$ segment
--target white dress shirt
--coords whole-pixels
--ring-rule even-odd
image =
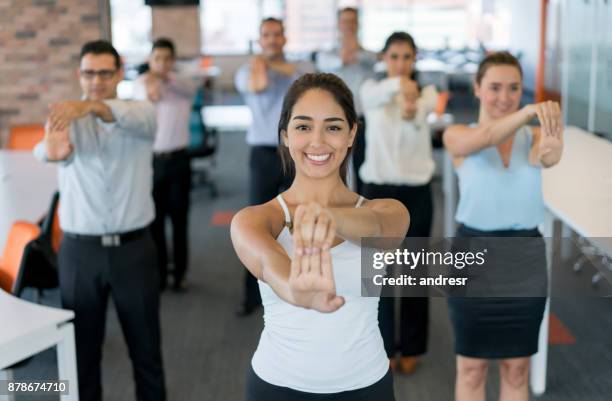
[[[73,122],[70,126],[70,139],[73,146],[73,152],[66,160],[59,162],[58,175],[61,200],[59,210],[60,223],[62,230],[72,233],[87,235],[101,235],[127,232],[148,226],[154,218],[154,206],[152,196],[152,147],[156,128],[155,107],[149,102],[112,99],[104,101],[111,109],[116,121],[112,123],[106,123],[90,114]],[[35,146],[34,151],[35,158],[48,163],[44,140]]]
[[[430,181],[435,168],[432,156],[430,130],[426,120],[427,115],[434,110],[437,102],[437,91],[433,85],[423,88],[417,101],[417,111],[415,117],[411,120],[404,120],[401,115],[402,111],[398,99],[400,87],[400,80],[398,76],[377,81],[373,79],[367,80],[360,89],[360,95],[366,118],[366,150],[365,159],[359,171],[360,176],[363,182],[381,185],[424,185]]]

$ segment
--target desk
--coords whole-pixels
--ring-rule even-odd
[[[41,163],[35,159],[31,152],[24,152],[0,150],[0,252],[3,250],[9,230],[14,221],[23,220],[35,222],[47,212],[53,193],[58,189],[57,174],[57,169],[54,165]]]
[[[2,319],[2,328],[0,332],[0,370],[53,346],[57,346],[58,379],[69,381],[69,394],[60,396],[61,401],[79,401],[73,324],[69,322],[74,316],[74,312],[35,304],[15,297],[0,289],[0,315]]]
[[[218,131],[225,132],[246,131],[252,123],[252,117],[250,109],[245,105],[233,105],[231,106],[206,106],[201,109],[202,118],[206,127],[217,129]]]
[[[554,221],[559,218],[563,223],[606,253],[612,256],[612,143],[575,127],[567,127],[564,134],[564,149],[563,156],[559,164],[542,172],[544,201],[547,209],[542,231],[544,237],[554,238]],[[549,312],[549,302],[548,300],[540,331],[539,352],[532,357],[531,384],[534,394],[538,395],[543,394],[546,388]],[[551,240],[547,249],[548,268],[550,273],[553,253]]]

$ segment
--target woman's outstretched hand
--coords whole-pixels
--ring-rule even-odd
[[[555,165],[559,160],[563,146],[563,142],[562,138],[564,130],[562,112],[558,102],[546,101],[539,103],[525,106],[529,115],[530,119],[536,116],[541,126],[541,135],[539,139],[538,150],[537,154],[538,160],[545,166]]]
[[[560,139],[564,128],[563,125],[563,117],[559,102],[549,101],[542,102],[525,106],[530,120],[537,117],[543,133],[545,137],[550,137]]]
[[[336,227],[334,219],[330,211],[317,203],[310,203],[297,207],[294,217],[293,236],[293,253],[289,283],[289,287],[295,305],[327,313],[337,311],[344,303],[344,298],[336,295],[331,254],[331,248],[335,237]]]

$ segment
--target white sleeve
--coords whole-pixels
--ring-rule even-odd
[[[395,77],[393,78],[388,78],[378,81],[371,79],[366,80],[362,85],[360,89],[360,97],[364,110],[375,108],[385,104],[391,103],[400,89],[400,77]]]
[[[150,137],[153,141],[156,131],[156,110],[154,105],[148,101],[110,99],[103,102],[109,106],[116,121],[117,125],[126,131],[137,136]]]
[[[135,100],[148,100],[147,93],[143,78],[142,77],[142,76],[133,81],[133,86],[132,99]]]

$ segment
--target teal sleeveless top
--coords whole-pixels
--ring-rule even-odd
[[[522,126],[515,134],[509,167],[505,167],[496,147],[488,147],[466,157],[461,165],[456,169],[459,181],[459,190],[460,198],[456,216],[457,222],[476,229],[486,231],[536,228],[543,221],[544,213],[544,207],[542,191],[541,172],[540,168],[530,165],[528,159],[533,139],[533,131],[527,126]]]

